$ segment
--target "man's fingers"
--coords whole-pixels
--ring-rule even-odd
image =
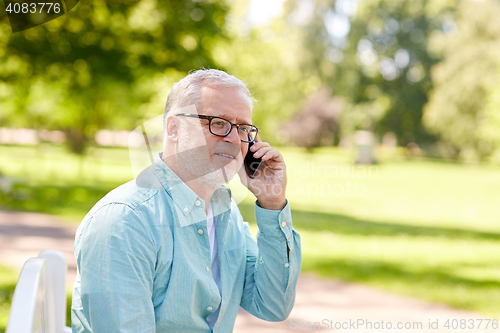
[[[267,166],[271,168],[271,169],[280,170],[284,170],[284,164],[280,161],[273,160],[270,160],[266,161]]]
[[[281,153],[277,150],[273,149],[267,142],[260,142],[253,145],[251,150],[256,158],[263,158],[261,159],[266,160],[273,159],[282,160],[281,155]]]
[[[271,150],[267,152],[262,156],[262,160],[264,161],[271,160],[279,160],[279,158],[281,155],[279,151],[275,150]]]
[[[251,151],[255,151],[254,152],[259,149],[263,147],[270,147],[270,144],[266,142],[256,142],[253,146],[252,144]]]
[[[281,154],[278,150],[272,149],[271,149],[261,156],[262,160],[265,161],[271,160],[274,161],[279,162],[283,162],[283,159]]]
[[[254,153],[254,157],[259,158],[260,158],[270,151],[274,150],[273,149],[272,147],[261,147],[255,152]]]

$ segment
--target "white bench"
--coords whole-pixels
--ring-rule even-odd
[[[6,333],[68,333],[72,332],[71,328],[65,326],[66,318],[66,276],[67,266],[66,261],[62,253],[56,250],[47,250],[40,253],[38,257],[28,259],[24,265],[18,280],[13,297],[7,326]]]

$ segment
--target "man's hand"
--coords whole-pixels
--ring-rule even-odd
[[[286,186],[287,182],[286,171],[286,166],[282,155],[279,151],[272,148],[269,143],[261,141],[258,135],[255,142],[248,153],[253,153],[256,158],[262,158],[263,163],[260,169],[254,179],[249,178],[242,166],[239,174],[241,179],[246,179],[246,186],[256,197],[260,206],[265,209],[274,210],[282,210],[286,204]]]

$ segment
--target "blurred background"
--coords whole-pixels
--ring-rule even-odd
[[[162,114],[164,102],[173,84],[195,68],[220,68],[244,80],[257,100],[252,121],[262,129],[261,137],[281,149],[287,163],[289,180],[287,195],[293,208],[294,225],[301,235],[304,254],[303,271],[349,282],[357,282],[392,293],[416,297],[495,317],[500,309],[500,89],[500,1],[496,0],[194,0],[190,1],[126,0],[83,0],[66,15],[37,27],[13,34],[4,10],[0,11],[0,207],[4,210],[48,213],[76,227],[91,207],[111,189],[134,178],[128,146],[131,130]],[[20,270],[4,265],[0,269],[0,328],[6,324],[11,296]],[[242,213],[256,231],[251,194],[240,203]]]

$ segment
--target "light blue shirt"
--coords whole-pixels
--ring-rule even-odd
[[[78,271],[73,291],[72,318],[72,332],[110,333],[115,332],[212,332],[207,317],[214,312],[220,311],[212,330],[216,332],[232,332],[239,306],[255,316],[268,321],[281,321],[287,318],[294,304],[296,285],[300,270],[301,256],[299,235],[293,227],[289,205],[280,211],[265,210],[256,203],[255,213],[259,231],[256,242],[249,232],[248,222],[244,222],[236,204],[231,198],[230,190],[223,186],[216,190],[211,198],[217,241],[217,256],[220,278],[220,292],[211,272],[211,257],[204,201],[191,190],[162,162],[160,153],[151,167],[143,171],[136,179],[113,190],[96,204],[84,219],[77,231],[74,249]]]
[[[210,203],[207,208],[207,225],[209,237],[209,241],[211,252],[211,261],[212,275],[215,282],[221,294],[220,272],[219,265],[217,258],[217,240],[215,231],[213,213]],[[220,309],[220,305],[216,311],[212,313],[207,316],[207,320],[212,330],[218,317]]]

